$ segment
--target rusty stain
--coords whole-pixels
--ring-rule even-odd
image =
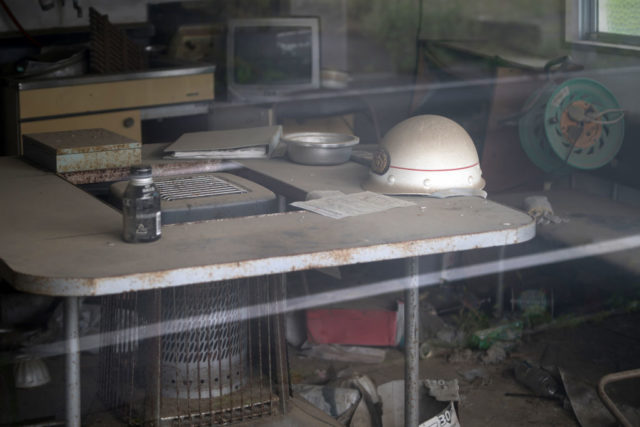
[[[355,264],[364,262],[403,258],[434,253],[448,252],[462,248],[451,245],[438,244],[447,239],[438,238],[433,241],[426,242],[416,241],[384,244],[348,249],[339,249],[322,252],[272,258],[250,259],[214,265],[186,266],[162,271],[142,272],[115,277],[87,278],[63,278],[37,277],[26,275],[18,275],[12,283],[18,288],[32,293],[55,295],[99,295],[168,287],[240,278],[334,266]],[[486,244],[475,243],[463,249],[486,247]],[[501,244],[496,241],[495,245]]]
[[[87,163],[88,167],[86,170],[58,173],[62,178],[75,185],[119,181],[128,179],[129,173],[129,166],[125,167],[103,168],[98,165],[91,165]],[[154,176],[170,176],[180,174],[187,174],[217,172],[228,170],[235,166],[218,160],[203,160],[195,162],[180,161],[168,163],[152,163],[153,173]]]
[[[580,121],[572,116],[572,111],[577,111],[582,113],[582,115],[594,114],[597,112],[594,106],[587,102],[582,100],[577,100],[568,106],[562,113],[560,121],[560,127],[563,137],[576,148],[581,149],[585,149],[593,146],[600,137],[602,133],[602,124],[595,121]]]
[[[170,163],[159,163],[153,164],[154,176],[167,176],[179,174],[190,174],[199,173],[218,172],[235,168],[239,168],[239,166],[218,160],[214,159],[207,159],[209,160],[189,161],[173,161]]]
[[[92,170],[69,172],[59,173],[60,176],[69,182],[76,185],[94,183],[114,181],[126,179],[129,173],[129,168],[112,168],[108,169]]]
[[[280,255],[272,256],[266,251],[264,256],[253,253],[253,258],[240,259],[240,254],[237,258],[227,261],[201,261],[202,265],[191,265],[187,262],[178,263],[174,266],[166,265],[166,270],[148,272],[140,271],[115,277],[103,276],[92,278],[36,277],[25,274],[17,274],[11,282],[19,289],[36,293],[56,295],[90,295],[109,294],[148,289],[153,289],[238,278],[274,274],[313,268],[336,266],[446,252],[507,244],[529,239],[533,237],[536,226],[531,222],[521,224],[510,230],[500,228],[478,233],[466,233],[450,237],[444,236],[405,241],[389,241],[372,244],[363,244],[362,240],[356,241],[346,238],[335,243],[344,247],[305,252],[285,250],[275,252]],[[282,214],[272,214],[267,216],[294,215],[295,211]],[[308,247],[317,248],[311,241]],[[301,234],[300,238],[307,238],[306,234]],[[223,233],[222,236],[233,237]]]

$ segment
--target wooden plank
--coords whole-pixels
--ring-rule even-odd
[[[214,82],[212,73],[182,76],[127,80],[121,81],[25,90],[20,92],[20,119],[77,114],[109,110],[128,109],[150,106],[201,101],[214,100]]]

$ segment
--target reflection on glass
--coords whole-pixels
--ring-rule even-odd
[[[237,28],[235,35],[235,61],[234,76],[237,83],[244,84],[279,84],[284,83],[291,84],[308,83],[311,79],[312,56],[311,45],[311,30],[307,27],[289,27],[285,29],[265,26],[263,27],[255,27]]]

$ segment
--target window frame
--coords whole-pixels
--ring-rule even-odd
[[[612,33],[598,32],[598,0],[565,0],[565,40],[569,43],[580,46],[632,51],[640,52],[640,36],[635,36]]]

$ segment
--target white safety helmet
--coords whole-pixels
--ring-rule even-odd
[[[480,167],[478,155],[474,144],[466,130],[452,120],[438,115],[420,115],[405,120],[395,126],[385,135],[373,157],[368,177],[362,185],[364,189],[385,194],[406,195],[427,195],[435,197],[444,197],[470,195],[486,197],[486,193],[483,189],[485,184]]]

